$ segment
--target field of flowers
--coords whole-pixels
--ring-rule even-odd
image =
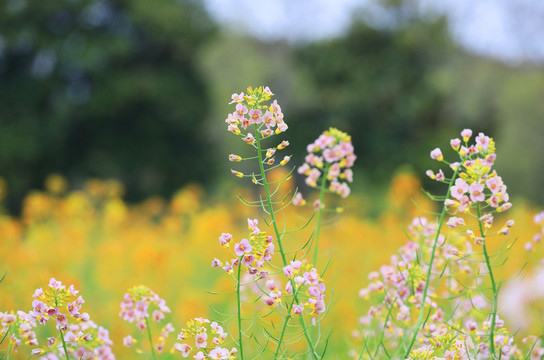
[[[281,292],[271,283],[263,284],[272,292],[263,296],[254,285],[239,289],[241,264],[226,264],[226,246],[232,233],[234,252],[251,272],[256,260],[245,258],[251,244],[237,241],[248,236],[253,247],[268,234],[274,234],[274,227],[263,220],[261,207],[245,206],[266,198],[264,191],[253,189],[250,181],[241,181],[236,193],[242,194],[242,201],[221,201],[213,198],[197,185],[186,186],[170,199],[152,198],[132,206],[123,201],[123,185],[114,181],[89,180],[82,190],[70,190],[70,185],[61,176],[53,175],[46,179],[46,192],[32,192],[25,198],[21,217],[0,216],[0,245],[3,258],[1,271],[7,273],[0,286],[3,335],[9,331],[8,311],[37,309],[35,299],[45,299],[48,288],[68,298],[80,296],[85,300],[82,309],[101,328],[96,338],[109,345],[117,358],[181,358],[190,354],[191,358],[233,358],[239,354],[240,338],[244,337],[244,351],[247,358],[259,357],[259,352],[273,337],[268,331],[279,331],[285,318],[284,313],[264,315],[280,301]],[[430,327],[452,319],[431,319],[437,314],[412,312],[401,302],[402,292],[393,299],[387,298],[395,285],[379,278],[389,271],[394,272],[406,267],[416,295],[405,299],[406,304],[417,302],[418,289],[425,283],[425,251],[412,248],[413,268],[397,259],[409,253],[409,238],[415,242],[414,228],[425,225],[419,216],[435,219],[443,208],[422,192],[422,183],[410,172],[400,172],[393,177],[387,194],[381,200],[383,210],[377,215],[368,213],[373,196],[357,190],[356,182],[351,193],[338,185],[337,196],[322,209],[323,196],[309,188],[301,189],[306,201],[298,197],[280,202],[286,205],[277,215],[277,227],[302,230],[284,233],[283,241],[289,261],[307,257],[320,272],[318,296],[325,293],[326,310],[321,312],[309,287],[306,308],[315,305],[307,322],[317,320],[317,326],[308,325],[308,335],[288,333],[283,341],[290,349],[263,354],[261,358],[294,358],[297,352],[306,353],[308,338],[320,340],[319,354],[326,350],[324,358],[387,359],[385,347],[399,347],[398,339],[405,335],[401,325],[423,326],[421,334],[407,337],[414,345],[411,359],[466,359],[447,347],[457,339]],[[528,202],[516,198],[509,200],[515,205],[508,212],[496,214],[489,227],[503,233],[487,239],[485,252],[490,254],[496,284],[501,290],[497,306],[488,311],[501,317],[489,320],[499,334],[503,318],[518,343],[529,333],[541,334],[543,292],[533,290],[539,287],[539,265],[544,253],[540,243],[544,216]],[[454,230],[465,225],[463,217],[445,218],[442,233],[458,246],[437,246],[437,259],[446,259],[444,282],[422,295],[434,300],[430,308],[441,306],[443,288],[451,292],[474,280],[477,286],[458,291],[455,296],[468,296],[469,302],[477,302],[478,293],[496,295],[484,278],[487,274],[484,264],[475,260],[465,268],[460,261],[480,254],[478,247],[483,240],[473,234],[465,233],[472,245],[467,245],[453,235]],[[155,350],[151,350],[147,333],[122,319],[132,316],[125,312],[138,296],[159,309],[151,316],[162,323],[151,322],[140,327],[151,329]],[[183,327],[188,334],[194,328],[198,348],[207,348],[202,333],[227,334],[214,345],[224,342],[226,347],[238,350],[224,356],[212,349],[201,357],[175,336]],[[296,191],[293,177],[311,173],[308,163],[300,172],[289,173],[289,166],[274,168],[268,175],[270,183],[277,181],[279,198],[283,199]],[[14,353],[16,345],[7,338],[0,344],[4,358],[25,359],[32,353],[23,345]],[[60,342],[55,326],[35,329],[41,346],[45,338]],[[277,246],[272,268],[296,281],[288,272],[294,269],[280,263]],[[509,338],[504,334],[503,354],[496,358],[523,358],[507,349]],[[240,297],[255,306],[244,305],[244,333],[239,329]],[[539,346],[529,343],[530,359],[541,359],[544,352]],[[296,292],[288,313],[299,314],[296,299]],[[319,251],[313,246],[317,222],[319,226]],[[477,358],[494,358],[481,349]],[[435,151],[430,155],[441,162],[443,156]],[[206,323],[203,319],[214,319],[222,325]],[[320,187],[309,174],[311,187]],[[431,178],[441,177],[435,168]],[[45,296],[35,290],[41,288],[47,291]],[[8,190],[2,187],[0,197]],[[420,342],[428,347],[414,346]]]

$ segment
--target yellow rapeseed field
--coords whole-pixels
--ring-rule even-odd
[[[247,217],[256,218],[262,222],[262,212],[246,207],[236,200],[221,203],[213,202],[198,185],[186,186],[170,199],[151,198],[137,205],[130,205],[122,200],[123,185],[113,181],[89,180],[82,190],[71,191],[63,178],[51,175],[46,182],[47,191],[30,193],[24,200],[22,215],[18,218],[5,215],[0,217],[0,250],[3,256],[0,272],[8,272],[0,287],[0,310],[30,310],[34,289],[46,286],[51,277],[76,286],[86,301],[84,307],[94,321],[110,330],[114,352],[121,360],[134,352],[123,347],[120,340],[127,334],[136,332],[133,325],[126,324],[118,316],[120,303],[126,290],[135,285],[144,284],[164,298],[172,310],[170,320],[178,330],[189,319],[200,316],[214,317],[211,307],[227,312],[234,312],[235,300],[230,294],[216,295],[208,293],[233,291],[235,281],[220,269],[210,268],[214,257],[223,257],[225,250],[219,246],[218,237],[223,232],[231,232],[237,239],[247,236]],[[324,278],[332,295],[332,308],[322,324],[323,328],[333,328],[332,342],[339,353],[332,358],[345,358],[349,347],[351,330],[356,327],[358,317],[366,311],[357,293],[367,282],[366,273],[379,268],[407,239],[403,228],[415,217],[433,209],[433,204],[422,194],[420,182],[410,173],[401,173],[393,178],[383,211],[379,216],[369,217],[364,214],[371,197],[356,192],[342,204],[344,211],[327,222],[331,225],[323,230],[320,239],[320,269],[330,262]],[[542,258],[543,250],[537,246],[530,254],[522,247],[539,229],[533,222],[533,215],[539,211],[522,200],[513,199],[514,207],[503,217],[515,219],[511,239],[519,238],[510,251],[508,261],[497,274],[501,278],[512,276],[528,261],[527,272]],[[302,226],[312,213],[311,207],[301,210],[291,206],[281,215],[291,228]],[[286,236],[284,242],[291,250],[296,249],[308,239],[313,223],[305,229]],[[240,193],[250,198],[252,189],[239,189]],[[294,184],[285,184],[285,192]],[[7,191],[1,183],[0,193]],[[501,244],[490,244],[492,250]]]

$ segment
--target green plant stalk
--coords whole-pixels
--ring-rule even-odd
[[[483,239],[483,251],[490,279],[492,286],[493,295],[491,327],[490,332],[490,350],[494,359],[495,356],[494,335],[494,329],[495,325],[497,308],[496,304],[497,296],[497,288],[492,269],[489,256],[486,245],[485,236],[483,225],[480,219],[481,216],[480,205],[478,202],[477,207],[478,225],[479,223],[480,234]]]
[[[438,240],[447,210],[447,206],[443,204],[442,210],[439,221],[437,232],[434,240],[430,258],[429,263],[423,295],[421,303],[422,307],[419,314],[417,323],[414,328],[415,330],[406,352],[405,353],[404,358],[408,358],[411,350],[414,344],[418,334],[419,330],[423,326],[424,318],[424,310],[426,298],[427,298],[430,281],[432,268],[436,251],[437,245]],[[446,200],[450,195],[451,189],[457,176],[460,167],[457,167],[450,181],[446,196]]]
[[[11,341],[8,339],[9,342],[7,354],[7,360],[11,359],[10,358],[10,354],[12,346]]]
[[[241,308],[240,289],[241,267],[241,263],[243,255],[239,258],[238,270],[237,275],[237,295],[238,321],[239,343],[239,347],[240,359],[243,360],[243,340],[242,331]]]
[[[283,262],[284,266],[287,266],[287,261],[283,247],[281,239],[281,234],[278,227],[272,202],[269,188],[263,163],[262,162],[262,151],[260,142],[260,138],[257,126],[255,123],[255,128],[256,134],[255,138],[257,143],[258,159],[261,175],[266,194],[267,204],[278,243],[280,252]],[[310,337],[305,323],[303,318],[301,316],[301,324],[303,328],[306,339],[311,351],[310,351],[312,359],[316,359],[314,347]],[[295,300],[298,304],[298,298],[295,296]]]
[[[291,315],[292,309],[295,302],[296,296],[301,288],[300,286],[294,294],[293,298],[289,307],[288,308],[287,316],[286,317],[280,335],[274,355],[273,359],[277,359],[278,354],[281,347],[281,345],[287,326],[289,320],[292,316]]]
[[[323,171],[320,187],[320,192],[319,201],[320,205],[317,216],[317,225],[316,229],[315,238],[313,261],[314,266],[316,266],[317,260],[319,240],[319,234],[320,236],[322,218],[324,193],[325,193],[325,188],[328,172],[329,165],[328,162]]]
[[[66,357],[67,360],[69,360],[69,357],[67,348],[65,340],[63,334],[62,330],[59,329],[59,331],[62,342]]]
[[[65,352],[66,359],[69,360],[69,357],[66,343],[64,338],[63,333],[61,329],[59,329],[59,331],[63,346],[63,348]],[[57,295],[55,292],[55,306],[58,310],[58,302]]]
[[[148,317],[145,317],[146,324],[149,340],[151,347],[152,356],[154,360],[158,360],[157,359],[153,343],[152,338],[151,332],[149,324]]]

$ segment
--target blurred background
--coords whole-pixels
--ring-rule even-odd
[[[359,159],[355,189],[379,187],[403,164],[409,164],[418,174],[431,165],[427,151],[457,135],[462,128],[469,127],[495,137],[499,148],[497,165],[513,195],[524,196],[539,204],[544,203],[541,187],[544,175],[544,101],[544,40],[544,4],[531,0],[442,1],[439,5],[427,0],[258,1],[210,0],[165,0],[157,3],[141,0],[69,0],[47,3],[18,0],[3,0],[0,13],[0,175],[7,190],[5,202],[11,212],[20,213],[22,197],[31,189],[43,189],[46,175],[60,173],[77,189],[90,177],[119,179],[125,186],[125,199],[137,202],[151,195],[171,196],[177,189],[190,182],[201,184],[208,190],[223,189],[228,167],[225,156],[237,148],[223,128],[231,93],[244,90],[248,86],[269,85],[276,94],[291,129],[287,134],[297,163],[301,162],[305,145],[326,128],[333,125],[352,134]]]
[[[439,2],[427,0],[265,0],[62,0],[54,1],[0,0],[0,247],[8,274],[0,289],[0,306],[4,309],[27,309],[33,289],[45,286],[51,276],[80,288],[93,319],[109,328],[117,345],[130,330],[115,317],[125,289],[144,282],[164,298],[174,311],[177,323],[209,311],[208,302],[228,310],[229,302],[208,299],[202,290],[229,291],[233,283],[208,265],[223,249],[207,245],[225,231],[240,237],[246,233],[245,217],[261,216],[235,202],[233,195],[247,185],[231,175],[228,153],[244,153],[238,137],[228,134],[224,120],[232,110],[231,95],[252,86],[268,85],[276,95],[290,129],[285,134],[294,166],[302,164],[306,145],[331,125],[351,134],[357,156],[352,191],[341,226],[322,235],[325,255],[334,256],[329,276],[345,303],[335,307],[327,321],[339,327],[333,338],[339,354],[347,354],[348,342],[344,338],[356,325],[361,310],[356,291],[365,285],[367,272],[381,266],[406,238],[401,228],[423,209],[432,209],[419,189],[444,190],[423,176],[427,168],[438,169],[429,156],[430,149],[441,147],[449,155],[449,139],[458,136],[463,127],[484,132],[497,140],[497,170],[504,178],[514,205],[519,239],[505,276],[518,271],[524,261],[541,259],[542,252],[525,253],[522,245],[540,230],[531,219],[544,205],[544,37],[544,2],[533,0],[446,0]],[[303,224],[296,211],[287,214]],[[303,183],[297,178],[290,188]]]

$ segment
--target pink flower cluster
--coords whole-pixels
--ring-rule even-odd
[[[228,335],[217,322],[210,322],[210,320],[203,318],[195,318],[187,322],[186,327],[179,333],[177,338],[180,342],[175,342],[174,349],[180,352],[184,358],[188,357],[192,355],[194,359],[198,360],[211,359],[234,359],[237,352],[236,347],[230,350],[220,347]],[[189,345],[188,340],[191,339],[195,340]]]
[[[430,152],[431,158],[448,164],[450,168],[457,172],[458,176],[450,190],[450,197],[445,200],[445,205],[455,212],[470,213],[474,208],[480,215],[485,214],[489,217],[485,222],[489,223],[487,229],[491,226],[493,220],[491,212],[503,212],[511,207],[507,190],[507,186],[503,183],[502,179],[492,167],[496,159],[495,146],[493,139],[480,132],[475,139],[475,144],[469,145],[469,141],[472,136],[472,130],[464,129],[461,133],[462,139],[456,138],[451,140],[450,144],[460,157],[459,161],[450,164],[445,161],[441,150],[437,148]],[[454,216],[449,218],[447,225],[451,228],[464,227],[465,223],[463,218]],[[454,179],[447,179],[442,169],[436,175],[432,170],[428,170],[427,175],[432,179],[444,182],[448,182]],[[471,236],[478,243],[482,243],[483,237],[476,238],[470,230],[467,235]],[[513,223],[508,225],[500,232],[506,235]]]
[[[230,274],[232,274],[236,266],[242,266],[250,274],[261,278],[265,278],[269,275],[263,268],[266,262],[270,262],[274,253],[274,242],[273,237],[258,229],[258,219],[247,219],[250,232],[249,239],[244,238],[239,242],[235,244],[233,254],[237,257],[228,262],[222,263],[219,259],[215,258],[212,262],[212,267],[221,267]],[[218,240],[223,247],[228,248],[232,239],[232,235],[228,233],[222,233]]]
[[[325,312],[326,308],[324,300],[326,287],[321,277],[315,268],[304,260],[295,260],[283,268],[283,273],[288,279],[285,288],[282,289],[280,282],[272,279],[267,280],[266,284],[266,288],[268,292],[263,298],[264,304],[272,306],[277,303],[281,303],[283,297],[296,294],[300,302],[292,305],[291,313],[295,315],[302,315],[305,309],[312,318],[312,322],[315,326],[317,315]]]
[[[287,130],[288,126],[283,120],[284,116],[279,105],[275,99],[270,105],[262,105],[270,100],[273,94],[268,87],[263,88],[261,87],[256,89],[248,88],[247,93],[233,94],[231,104],[236,102],[236,108],[234,112],[228,115],[228,117],[225,121],[228,125],[228,131],[243,137],[243,141],[251,145],[256,141],[254,135],[250,132],[245,132],[249,127],[253,126],[256,132],[260,134],[262,138],[271,137],[274,133],[278,134]],[[244,132],[240,131],[240,126]]]
[[[44,325],[53,321],[63,340],[63,345],[57,337],[48,337],[46,347],[32,348],[31,355],[43,355],[40,359],[56,359],[63,358],[67,355],[79,359],[88,359],[111,360],[115,359],[111,349],[113,343],[109,337],[109,332],[105,329],[96,325],[90,318],[89,313],[80,313],[84,301],[72,284],[68,288],[52,277],[46,290],[42,288],[37,289],[33,295],[32,310],[27,313],[17,310],[17,315],[10,313],[0,313],[1,334],[5,336],[11,327],[8,339],[15,350],[22,344],[33,346],[39,346],[34,329],[40,325]],[[65,353],[64,344],[69,353]]]
[[[121,304],[121,310],[119,315],[122,319],[131,323],[136,321],[136,325],[141,331],[147,328],[146,322],[149,317],[150,306],[153,305],[155,309],[151,316],[155,322],[159,322],[164,319],[166,314],[171,312],[170,308],[166,305],[166,302],[155,293],[145,286],[137,286],[130,289],[124,296],[124,298]]]
[[[77,324],[70,324],[64,335],[64,339],[67,345],[70,356],[79,359],[90,360],[88,359],[114,360],[115,358],[111,348],[113,344],[109,336],[109,331],[102,327],[97,326],[92,320],[87,321],[83,321]],[[42,360],[59,360],[65,357],[64,350],[60,341],[52,337],[48,339],[48,346],[53,351],[40,358]]]
[[[37,289],[33,296],[35,299],[32,303],[33,309],[29,314],[36,322],[45,325],[51,317],[56,320],[56,328],[63,331],[68,329],[68,318],[71,317],[76,320],[87,321],[91,319],[88,313],[79,313],[84,302],[83,297],[76,295],[80,292],[76,290],[72,284],[68,289],[61,282],[51,277],[49,285],[49,289],[45,291],[41,288]]]
[[[328,184],[327,189],[345,198],[349,195],[350,191],[349,183],[353,182],[353,173],[351,169],[356,158],[350,136],[334,128],[331,128],[322,134],[311,144],[307,145],[308,154],[305,158],[305,163],[297,169],[298,173],[306,175],[306,185],[313,187],[317,187],[320,180]]]
[[[474,253],[470,236],[454,231],[437,235],[438,224],[421,217],[413,220],[412,224],[408,227],[410,240],[391,259],[390,264],[381,266],[379,270],[369,273],[369,285],[359,291],[359,296],[366,300],[373,299],[366,314],[359,318],[360,328],[354,331],[354,337],[362,339],[378,336],[383,331],[383,346],[392,351],[406,343],[406,329],[414,329],[421,311],[426,314],[427,319],[418,331],[414,348],[407,359],[413,360],[424,359],[453,359],[458,360],[487,359],[492,357],[490,344],[491,326],[491,315],[482,318],[482,314],[491,314],[492,305],[487,298],[478,293],[487,274],[487,270],[478,257],[480,253]],[[493,333],[495,357],[499,354],[501,359],[525,358],[520,354],[530,352],[542,355],[544,350],[540,341],[524,339],[523,345],[515,344],[511,333],[506,328],[502,319],[496,315]],[[430,271],[429,296],[421,303],[429,269],[428,263],[435,238],[438,240],[433,265]],[[354,350],[350,352],[353,358],[368,358]],[[481,221],[485,224],[492,222],[487,213]]]
[[[534,245],[539,243],[542,241],[544,234],[544,211],[542,211],[534,216],[534,223],[540,227],[540,232],[537,233],[533,236],[532,241],[527,242],[525,245],[525,250],[529,251],[533,251]]]
[[[11,328],[12,330],[7,339],[13,348],[16,352],[18,347],[22,344],[33,346],[38,346],[38,339],[36,338],[36,334],[33,329],[37,327],[35,319],[28,314],[22,311],[17,311],[17,314],[6,312],[4,313],[0,312],[0,326],[1,324],[0,336],[4,337]]]

